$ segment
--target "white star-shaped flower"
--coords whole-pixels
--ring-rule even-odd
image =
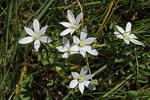
[[[73,40],[75,44],[79,45],[79,52],[84,58],[87,51],[89,53],[96,56],[97,54],[98,56],[98,54],[97,50],[92,48],[90,45],[90,44],[94,42],[95,39],[96,41],[96,38],[92,37],[86,39],[87,35],[87,32],[85,28],[81,31],[80,38],[80,40],[77,36],[73,36]]]
[[[81,13],[77,15],[76,19],[74,15],[69,9],[67,12],[67,17],[68,15],[69,22],[61,22],[59,23],[67,28],[67,29],[62,32],[61,32],[60,36],[62,36],[66,35],[70,33],[72,35],[76,29],[77,29],[82,25],[80,24],[81,18]]]
[[[64,52],[64,55],[63,53],[62,58],[68,58],[70,54],[71,55],[77,53],[78,53],[79,48],[77,47],[79,46],[75,45],[70,46],[70,44],[69,40],[65,37],[63,37],[62,41],[64,45],[65,46],[60,46],[56,47],[60,52]]]
[[[76,72],[73,72],[71,73],[74,79],[70,82],[69,87],[71,88],[75,88],[79,83],[79,89],[82,94],[83,94],[85,86],[88,87],[91,82],[92,81],[88,81],[95,75],[92,74],[91,76],[90,74],[86,75],[88,71],[88,70],[87,66],[86,66],[82,67],[82,68],[80,72],[80,74]]]
[[[121,27],[116,25],[117,29],[120,31],[118,32],[114,32],[114,33],[118,38],[123,39],[124,39],[125,43],[128,44],[131,42],[135,44],[144,46],[145,45],[141,42],[137,40],[136,41],[137,37],[133,34],[129,34],[131,33],[131,22],[128,22],[126,25],[126,30],[125,30]],[[119,32],[120,32],[120,33],[119,34]]]
[[[31,42],[34,41],[34,47],[37,52],[40,46],[40,41],[44,42],[45,43],[50,43],[52,41],[51,38],[48,37],[43,34],[45,33],[48,26],[47,25],[43,27],[40,29],[40,25],[38,20],[36,18],[33,22],[33,26],[34,32],[32,29],[25,27],[24,28],[27,34],[31,36],[28,36],[24,38],[23,38],[18,42],[21,44],[26,44]]]

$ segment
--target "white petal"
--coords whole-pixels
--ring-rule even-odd
[[[86,51],[92,55],[97,56],[98,55],[98,51],[96,49],[93,49]]]
[[[42,36],[41,35],[40,40],[45,43],[50,43],[52,41],[51,38],[50,38],[46,36]]]
[[[118,32],[114,32],[114,33],[118,38],[123,39],[123,35],[122,35]]]
[[[84,57],[85,57],[86,51],[80,50],[80,54]]]
[[[69,41],[65,44],[65,48],[68,48],[66,49],[70,48],[70,42]]]
[[[24,28],[27,33],[28,34],[33,37],[34,37],[35,34],[32,30],[32,29],[24,27]]]
[[[84,90],[84,83],[82,82],[83,83],[79,83],[79,89],[82,94],[83,94]]]
[[[74,79],[78,79],[80,77],[79,73],[75,72],[71,72],[72,75]]]
[[[131,34],[130,37],[131,38],[137,39],[137,37],[133,34]]]
[[[42,27],[40,31],[39,30],[38,34],[43,35],[45,33],[48,26],[47,25],[43,27]]]
[[[69,41],[68,38],[64,37],[63,36],[62,41],[64,45]]]
[[[58,46],[58,47],[55,48],[57,49],[61,52],[66,52],[68,50],[62,46]]]
[[[73,41],[75,44],[79,44],[80,42],[79,38],[77,36],[73,36]]]
[[[35,50],[38,51],[38,50],[40,46],[40,41],[39,40],[35,40],[34,45]]]
[[[90,75],[90,74],[87,75],[86,76],[85,74],[84,79],[87,80],[91,79],[94,75],[95,74]]]
[[[75,52],[79,51],[79,49],[78,45],[72,45],[74,46],[70,47],[71,51],[75,51]]]
[[[69,29],[65,29],[62,33],[61,31],[60,36],[62,36],[66,35],[72,31],[72,29],[68,28]]]
[[[34,19],[33,24],[33,26],[35,33],[39,32],[40,28],[40,25],[38,20],[36,19]]]
[[[26,44],[32,42],[34,40],[33,37],[28,37],[30,36],[23,38],[18,42],[21,44]]]
[[[135,44],[144,46],[144,44],[143,43],[139,41],[134,39],[130,39],[131,42]]]
[[[126,32],[130,32],[131,30],[131,22],[128,22],[126,25]]]
[[[87,33],[82,31],[81,30],[80,39],[82,41],[84,41],[86,39],[87,35]]]
[[[70,88],[75,88],[77,86],[78,82],[77,80],[72,80],[69,85]]]
[[[71,29],[70,34],[72,35],[75,31],[77,29]]]
[[[63,58],[68,58],[69,56],[69,54],[67,52],[63,54],[62,57]]]
[[[69,10],[68,9],[67,14],[68,18],[70,23],[75,24],[75,18],[73,13]]]
[[[93,43],[96,39],[96,38],[91,37],[89,38],[88,38],[85,40],[84,41],[85,44],[89,44]]]
[[[72,25],[70,23],[66,22],[60,22],[60,24],[66,27],[70,27]]]
[[[122,33],[125,33],[124,29],[121,27],[116,25],[117,29]]]
[[[90,81],[85,81],[83,82],[86,87],[88,87],[90,83]]]
[[[87,74],[88,70],[87,66],[85,66],[81,68],[80,74],[81,76],[85,76]]]
[[[78,25],[80,23],[81,19],[81,13],[77,15],[76,20],[76,25]]]
[[[129,44],[129,40],[125,39],[124,40],[126,44]]]

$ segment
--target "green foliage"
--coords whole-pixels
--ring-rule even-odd
[[[80,55],[73,55],[66,59],[62,59],[62,53],[57,50],[56,47],[62,45],[62,38],[60,34],[65,28],[58,23],[67,21],[66,14],[67,10],[69,9],[76,15],[80,13],[80,8],[76,0],[1,0],[0,3],[0,69],[0,100],[12,100],[15,96],[15,100],[44,100],[67,99],[72,100],[76,99],[103,100],[150,100],[150,52],[150,0],[120,0],[116,6],[117,0],[114,0],[114,3],[106,21],[100,32],[96,35],[97,30],[103,22],[112,0],[79,0],[82,4],[84,15],[84,26],[87,25],[88,37],[92,36],[98,39],[91,45],[99,51],[99,55],[97,56],[88,55],[88,60],[91,70],[95,75],[92,82],[96,88],[95,92],[86,88],[84,94],[80,94],[78,88],[72,89],[69,88],[69,83],[72,79],[71,72],[79,72],[82,67],[87,64],[86,60]],[[38,53],[33,48],[33,44],[22,45],[18,44],[19,40],[26,35],[23,26],[32,28],[32,21],[36,18],[41,22],[41,26],[48,25],[48,28],[45,34],[52,38],[52,42],[49,44],[42,43]],[[113,33],[116,29],[115,25],[122,26],[124,29],[127,22],[132,22],[132,33],[138,37],[138,40],[144,43],[144,47],[133,44],[126,45],[123,40],[118,39]],[[22,73],[22,69],[25,65],[27,70],[26,70],[24,75],[20,84],[19,83]],[[16,92],[16,88],[18,85],[18,95]]]

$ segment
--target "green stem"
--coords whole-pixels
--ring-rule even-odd
[[[88,58],[87,53],[85,56],[87,65],[89,72],[90,76],[91,74],[91,72],[90,67],[88,62]]]

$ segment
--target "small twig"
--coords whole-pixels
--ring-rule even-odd
[[[19,87],[22,83],[23,78],[26,71],[26,59],[24,62],[24,66],[21,73],[20,79],[18,83],[18,86],[17,84],[15,91],[16,89],[15,94],[13,100],[15,100],[16,95],[19,93]]]
[[[83,28],[83,15],[84,17],[83,13],[83,9],[81,3],[80,4],[79,0],[77,0],[79,7],[80,5],[81,13],[81,31]]]
[[[110,6],[104,19],[102,23],[98,29],[96,33],[97,36],[98,34],[102,28],[102,27],[106,21],[106,19],[107,19],[113,5],[114,1],[115,0],[112,0],[110,4]]]

